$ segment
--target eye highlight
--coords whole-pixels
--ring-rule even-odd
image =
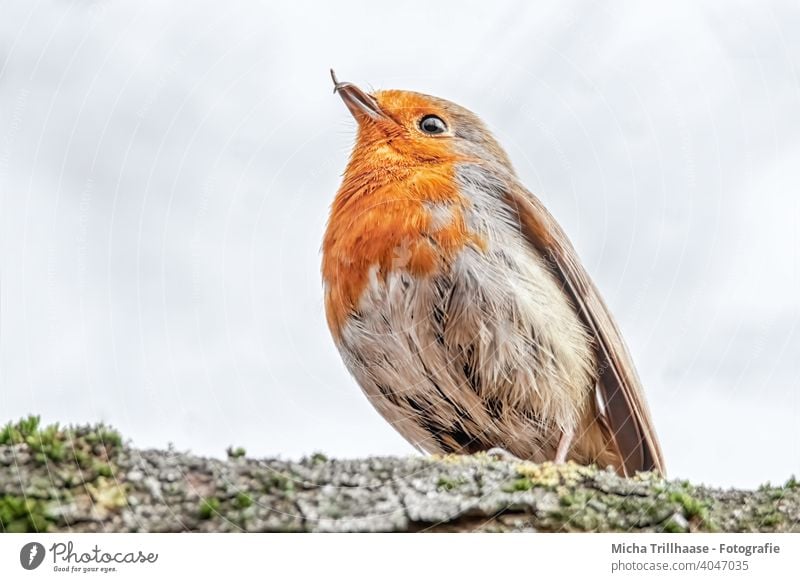
[[[431,135],[436,135],[445,133],[447,130],[447,125],[441,118],[435,115],[425,115],[418,123],[420,130],[424,133]]]

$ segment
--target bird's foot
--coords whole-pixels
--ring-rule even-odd
[[[557,447],[555,457],[553,462],[556,464],[562,464],[566,463],[568,454],[574,437],[574,429],[570,429],[562,432],[562,435]]]

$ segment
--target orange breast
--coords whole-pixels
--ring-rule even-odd
[[[329,327],[337,340],[347,317],[358,309],[358,304],[368,282],[370,270],[376,267],[379,280],[384,280],[391,271],[404,269],[413,277],[426,277],[440,270],[467,244],[482,246],[481,240],[467,229],[465,218],[468,202],[458,191],[455,180],[454,161],[422,167],[369,168],[361,172],[352,162],[333,205],[323,245],[322,275],[326,285],[326,311]]]

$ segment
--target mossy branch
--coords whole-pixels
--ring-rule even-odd
[[[0,531],[138,531],[161,532],[198,531],[414,531],[800,531],[800,484],[792,478],[783,486],[765,486],[753,491],[715,489],[643,474],[624,480],[609,472],[573,465],[532,464],[482,455],[445,457],[375,458],[360,460],[330,460],[319,454],[299,461],[248,459],[243,448],[230,448],[227,460],[203,458],[172,450],[138,450],[126,444],[116,431],[103,426],[62,428],[58,426],[40,427],[38,418],[32,417],[0,429]]]

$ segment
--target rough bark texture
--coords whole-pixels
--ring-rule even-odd
[[[320,454],[298,461],[246,459],[242,450],[230,451],[227,460],[204,458],[172,450],[137,450],[125,444],[116,432],[105,427],[40,428],[35,417],[6,426],[0,433],[0,531],[141,531],[145,532],[216,531],[365,531],[398,532],[423,531],[671,531],[800,531],[800,486],[793,478],[783,486],[765,486],[754,491],[719,490],[676,481],[666,481],[645,473],[627,481],[607,472],[574,465],[539,465],[483,455],[436,458],[372,458],[360,460],[329,460]]]

